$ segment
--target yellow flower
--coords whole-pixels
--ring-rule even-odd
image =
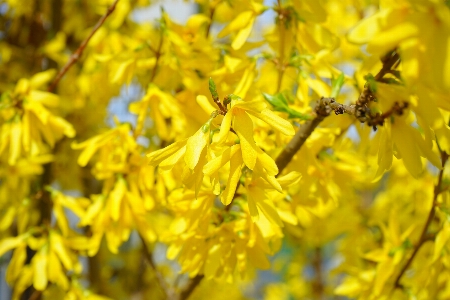
[[[27,156],[34,156],[47,153],[49,149],[54,147],[56,141],[60,140],[63,136],[71,137],[75,137],[75,131],[71,125],[62,118],[52,114],[46,107],[53,108],[58,107],[59,97],[51,93],[38,90],[36,89],[51,78],[53,72],[43,72],[35,75],[29,80],[25,79],[21,79],[16,86],[14,92],[5,92],[2,96],[2,103],[0,106],[0,155],[9,148],[8,163],[13,166],[24,153]]]
[[[237,32],[236,36],[233,39],[231,46],[234,50],[238,50],[243,46],[250,34],[255,20],[257,16],[265,11],[265,7],[259,3],[251,1],[249,6],[249,10],[246,10],[238,14],[218,35],[219,38],[225,37],[227,35],[233,32]]]

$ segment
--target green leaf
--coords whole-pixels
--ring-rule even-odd
[[[298,118],[302,120],[308,120],[312,118],[309,115],[303,114],[293,109],[292,109],[288,106],[288,102],[284,95],[280,93],[274,95],[270,95],[265,93],[263,93],[264,98],[271,104],[275,111],[285,112],[289,115],[288,118]]]
[[[331,81],[332,89],[330,97],[335,98],[338,96],[341,89],[344,83],[344,78],[345,80],[344,73],[342,73],[335,79],[334,77]]]

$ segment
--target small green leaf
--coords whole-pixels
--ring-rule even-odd
[[[277,111],[284,112],[288,114],[288,118],[297,118],[303,120],[309,120],[310,116],[301,113],[293,109],[288,106],[288,102],[284,95],[280,93],[274,95],[270,95],[265,93],[263,93],[264,98],[271,104],[275,111]]]
[[[338,96],[341,89],[344,83],[344,78],[345,80],[344,73],[341,73],[335,80],[334,77],[331,81],[332,89],[330,97],[335,98]]]

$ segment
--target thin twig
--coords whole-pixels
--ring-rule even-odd
[[[34,290],[29,299],[27,300],[36,300],[40,299],[42,295],[42,291]]]
[[[310,120],[303,124],[291,140],[276,159],[276,164],[279,170],[278,175],[281,174],[284,169],[292,159],[294,155],[298,152],[306,140],[312,133],[317,126],[323,121],[325,117],[329,115],[332,109],[327,105],[323,105],[323,102],[319,102],[319,103],[316,107],[316,116],[314,119]]]
[[[163,38],[164,36],[161,29],[160,35],[160,39],[158,47],[156,51],[154,52],[155,56],[156,59],[154,69],[153,67],[152,73],[150,78],[150,82],[154,82],[153,81],[156,75],[156,73],[158,66],[159,60],[161,56],[161,51],[163,43]]]
[[[92,37],[96,32],[103,24],[109,15],[114,11],[119,0],[115,0],[113,4],[108,8],[106,13],[99,20],[92,30],[88,37],[83,41],[75,52],[71,56],[69,60],[66,64],[60,71],[55,78],[49,87],[47,91],[51,92],[55,89],[59,82],[72,65],[79,60],[82,54],[88,43]]]
[[[187,300],[192,293],[195,289],[200,283],[204,277],[204,275],[198,275],[195,277],[190,279],[190,280],[185,288],[181,291],[178,299],[181,300]]]
[[[333,109],[336,115],[342,114],[347,113],[345,114],[353,115],[362,123],[367,123],[370,127],[371,125],[376,132],[378,126],[383,126],[385,119],[386,119],[395,114],[398,115],[402,115],[405,109],[409,106],[407,102],[395,102],[391,108],[382,114],[378,113],[373,114],[370,109],[366,106],[364,114],[357,114],[357,106],[354,104],[350,105],[346,105],[336,102],[334,98],[326,98],[322,97],[319,101],[323,103],[320,105],[328,105],[332,109]]]
[[[381,58],[383,64],[381,70],[377,73],[375,77],[374,76],[375,81],[381,81],[385,75],[389,73],[393,67],[397,65],[400,61],[400,57],[396,49],[394,49],[387,54]],[[364,116],[367,106],[367,104],[375,98],[371,90],[370,89],[369,84],[366,84],[356,103],[356,113],[355,113],[357,117]]]
[[[314,270],[314,280],[312,284],[313,291],[315,298],[319,300],[323,298],[324,290],[323,276],[322,267],[323,260],[322,255],[322,250],[319,246],[314,249],[314,254],[313,258],[312,263]]]
[[[158,269],[153,259],[153,257],[152,253],[147,246],[145,241],[141,234],[139,234],[139,236],[141,240],[144,254],[147,261],[153,270],[158,282],[161,289],[164,293],[166,297],[166,299],[171,300],[176,300],[177,298],[174,290],[169,287],[164,277]]]
[[[281,88],[283,75],[284,75],[285,68],[284,63],[285,41],[285,31],[286,29],[284,24],[282,23],[285,21],[285,17],[281,2],[280,0],[277,1],[278,8],[277,13],[278,11],[278,16],[277,18],[279,30],[279,57],[277,60],[278,77],[277,82],[277,90],[275,91],[279,92]]]
[[[434,192],[432,206],[425,224],[420,236],[419,240],[414,248],[413,252],[397,276],[394,283],[394,288],[402,288],[400,281],[405,272],[406,272],[414,259],[419,250],[424,243],[429,240],[430,236],[427,232],[431,223],[435,216],[438,195],[442,192],[442,181],[445,165],[449,157],[447,153],[441,150],[441,156],[442,168],[439,173],[438,178],[438,182],[434,188]]]
[[[313,119],[303,124],[285,148],[275,160],[279,170],[278,175],[281,174],[284,169],[315,129],[322,121],[326,117],[327,117],[333,109],[336,114],[346,113],[354,116],[359,120],[367,123],[375,129],[377,125],[382,125],[385,118],[386,118],[394,113],[401,114],[408,104],[400,104],[396,103],[390,111],[382,115],[370,115],[370,110],[367,106],[368,102],[373,100],[374,96],[367,83],[354,105],[346,105],[335,102],[334,98],[321,98],[316,106],[316,117]],[[395,67],[400,62],[400,57],[395,49],[381,59],[383,63],[382,69],[377,74],[374,78],[378,81],[382,80],[385,75],[391,71],[392,67]]]
[[[211,8],[210,9],[210,16],[209,14],[210,21],[206,30],[206,38],[208,38],[211,30],[213,19],[215,11],[215,6]]]

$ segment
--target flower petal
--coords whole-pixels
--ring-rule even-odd
[[[188,167],[192,170],[194,169],[198,162],[201,154],[204,148],[207,144],[209,140],[209,130],[204,131],[201,127],[193,136],[188,139],[186,146],[186,151],[184,159]]]
[[[237,154],[233,155],[230,161],[230,172],[227,183],[226,187],[221,196],[221,202],[225,205],[229,205],[231,202],[235,194],[237,186],[238,183],[240,178],[243,160],[242,161],[242,157],[239,153],[235,153]]]
[[[259,148],[256,145],[253,139],[253,122],[250,117],[244,111],[239,109],[235,115],[233,127],[237,133],[240,140],[241,147],[243,160],[246,165],[249,169],[253,170],[255,165]]]
[[[273,128],[278,130],[282,133],[286,135],[291,136],[295,134],[295,131],[291,123],[280,117],[268,109],[264,109],[259,113],[252,111],[246,111],[250,114],[262,120],[273,127]]]

